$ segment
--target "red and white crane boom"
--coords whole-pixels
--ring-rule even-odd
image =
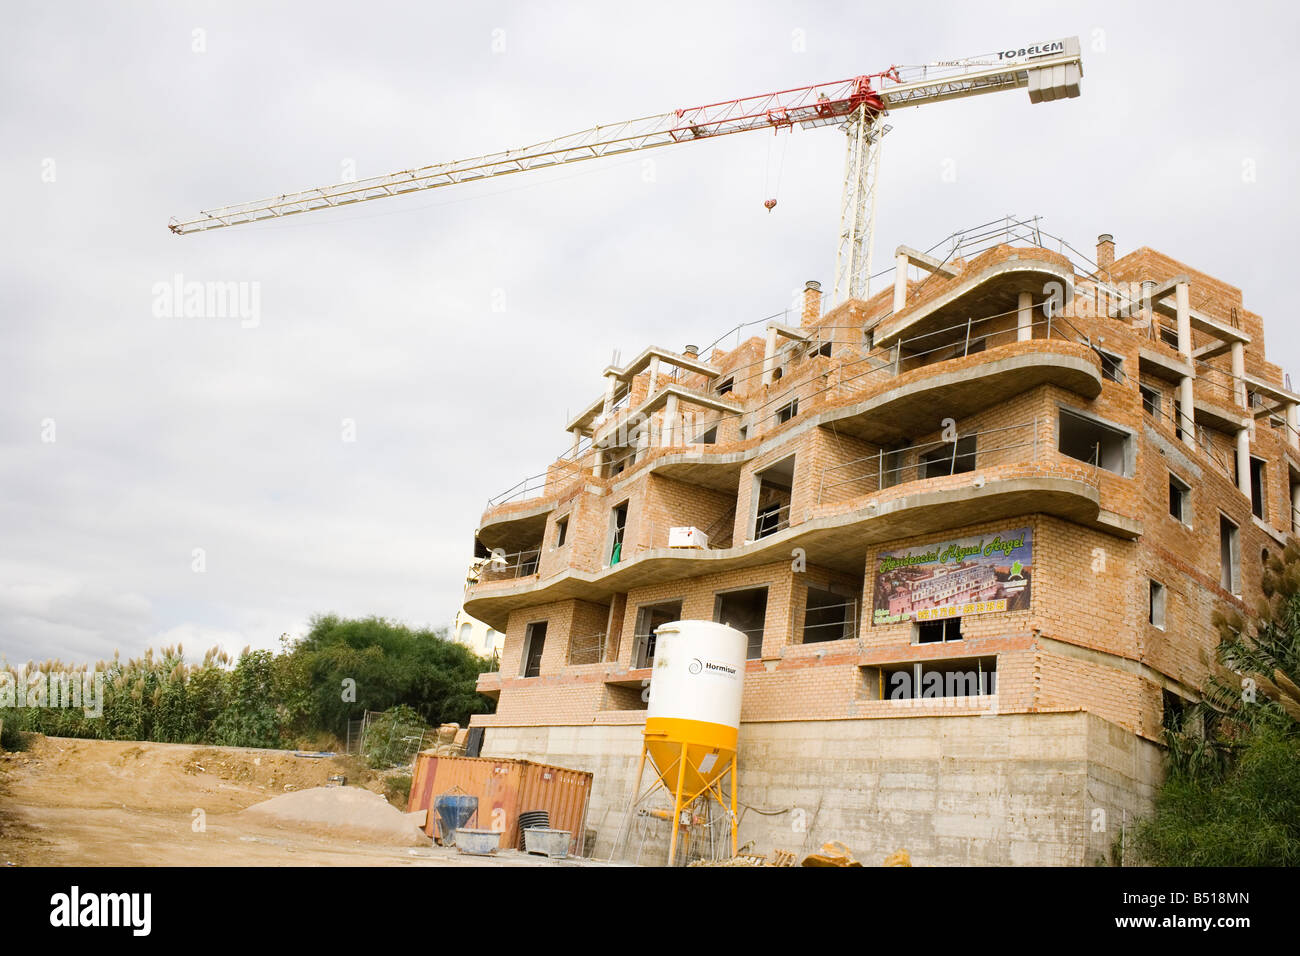
[[[1082,66],[1077,37],[1025,48],[918,67],[894,67],[879,73],[710,104],[602,126],[524,147],[207,210],[190,219],[168,223],[174,234],[185,235],[526,171],[755,130],[774,130],[839,125],[849,134],[834,299],[865,298],[868,293],[880,138],[889,130],[882,119],[890,110],[1010,89],[1028,88],[1032,103],[1079,95]]]

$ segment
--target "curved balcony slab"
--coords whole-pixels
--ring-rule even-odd
[[[820,413],[813,421],[877,444],[888,444],[938,430],[942,417],[961,419],[1012,399],[1015,395],[1043,384],[1056,385],[1090,400],[1101,393],[1102,377],[1100,362],[1090,348],[1079,343],[1044,339],[1010,344],[977,355],[945,362],[943,371],[925,367],[900,375],[891,387],[868,398]]]
[[[703,487],[726,492],[735,492],[744,463],[754,456],[757,448],[730,452],[706,453],[675,453],[662,456],[651,462],[648,470],[655,474]]]
[[[702,575],[790,560],[792,548],[803,548],[810,564],[851,573],[862,573],[868,548],[875,544],[985,521],[1044,513],[1123,534],[1122,530],[1104,519],[1098,489],[1074,466],[1055,462],[1017,466],[897,486],[867,501],[814,517],[757,541],[725,549],[702,551],[663,548],[647,551],[623,563],[593,573],[569,568],[550,578],[519,583],[505,582],[477,585],[466,591],[465,612],[502,631],[512,610],[575,598],[599,603],[629,589]]]
[[[1103,378],[1099,359],[1087,345],[1062,340],[1036,339],[1000,346],[978,354],[908,371],[885,381],[890,386],[863,399],[822,410],[741,448],[727,451],[705,451],[711,446],[695,446],[672,451],[659,450],[646,462],[632,467],[610,487],[638,479],[646,471],[718,490],[735,491],[743,464],[794,438],[808,428],[827,426],[876,444],[888,444],[938,430],[941,417],[963,418],[1008,400],[1021,392],[1049,383],[1091,400],[1101,393]],[[485,513],[480,523],[480,539],[490,547],[498,546],[481,538],[484,528],[495,538],[501,525],[526,524],[527,518],[552,511],[557,495],[532,503],[511,503]]]
[[[498,548],[508,553],[531,549],[541,539],[550,513],[556,508],[556,498],[550,497],[539,500],[529,508],[508,511],[504,513],[495,512],[491,516],[485,515],[475,533],[479,541],[489,549]]]
[[[965,324],[970,316],[989,316],[1015,312],[1021,291],[1030,293],[1037,304],[1048,298],[1048,289],[1059,289],[1061,306],[1067,305],[1073,297],[1074,271],[1066,259],[1038,249],[1028,254],[1009,251],[1007,257],[986,266],[968,279],[950,280],[935,293],[910,304],[883,324],[876,334],[876,344],[891,346],[901,337],[912,337],[932,329]]]

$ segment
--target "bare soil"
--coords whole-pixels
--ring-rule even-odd
[[[0,865],[16,866],[437,865],[555,865],[559,861],[509,852],[485,858],[464,856],[418,835],[415,841],[346,826],[335,827],[283,818],[283,814],[240,812],[270,798],[325,785],[330,775],[343,774],[354,785],[383,794],[385,781],[354,758],[305,758],[288,751],[38,737],[27,752],[0,755]],[[374,806],[378,799],[344,801]]]

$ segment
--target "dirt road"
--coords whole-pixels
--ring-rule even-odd
[[[547,865],[546,858],[509,853],[490,858],[468,857],[438,846],[386,846],[317,828],[279,825],[238,812],[287,791],[323,786],[332,774],[346,774],[350,785],[369,776],[356,761],[346,758],[301,758],[289,752],[167,744],[38,738],[31,750],[18,754],[0,754],[0,865],[106,866],[338,865],[351,866],[456,866]]]

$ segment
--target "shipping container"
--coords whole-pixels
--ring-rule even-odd
[[[544,809],[548,814],[550,828],[570,831],[570,854],[581,856],[585,848],[585,824],[593,777],[591,773],[516,759],[443,756],[422,752],[416,756],[407,811],[429,810],[424,832],[431,837],[440,837],[433,803],[438,796],[454,792],[476,796],[479,802],[477,816],[469,825],[474,828],[496,830],[501,833],[500,849],[518,848],[520,844],[518,821],[520,813]]]

